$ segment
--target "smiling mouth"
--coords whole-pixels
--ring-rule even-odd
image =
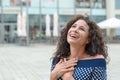
[[[76,38],[78,37],[74,35],[70,35],[70,37],[75,38]]]

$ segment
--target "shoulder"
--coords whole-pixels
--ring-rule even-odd
[[[100,54],[98,54],[94,56],[93,55],[92,59],[96,59],[103,58],[104,60],[104,56]]]
[[[106,67],[106,61],[104,56],[100,54],[96,54],[98,55],[93,56],[91,60],[91,64],[92,63],[98,67]]]
[[[84,60],[97,59],[105,59],[105,57],[104,56],[100,54],[96,54],[95,56],[88,56],[82,59],[79,60]]]
[[[97,56],[94,56],[88,59],[80,60],[78,61],[78,65],[82,67],[106,67],[106,61],[104,57],[105,56],[99,55],[95,55]]]
[[[85,68],[94,67],[102,67],[106,68],[106,63],[105,59],[89,59],[87,60],[79,60],[77,64],[78,67],[85,67],[83,68],[87,67]]]

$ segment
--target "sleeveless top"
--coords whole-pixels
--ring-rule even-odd
[[[92,59],[82,60],[78,60],[77,65],[76,65],[74,70],[73,77],[75,80],[107,80],[106,69],[106,60],[102,58],[98,58],[96,59]],[[52,64],[51,70],[53,70],[56,63],[54,62],[56,62],[55,59],[53,59]],[[58,78],[57,80],[62,80],[62,78]]]

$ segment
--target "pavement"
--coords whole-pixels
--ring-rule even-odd
[[[42,44],[37,44],[26,46],[21,46],[13,44],[0,44],[0,80],[49,80],[50,70],[51,61],[50,59],[52,55],[52,54],[55,50],[56,49],[56,45]],[[109,52],[110,61],[107,66],[108,67],[107,72],[108,76],[108,80],[120,80],[120,75],[119,77],[120,71],[120,55],[119,51],[120,44],[108,44]]]

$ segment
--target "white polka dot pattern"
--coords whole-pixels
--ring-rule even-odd
[[[75,80],[106,80],[106,71],[104,67],[96,67],[82,68],[78,68],[80,67],[76,68],[75,69],[73,76]]]
[[[76,67],[75,68],[73,75],[74,79],[77,80],[107,80],[106,67],[106,63],[105,59],[92,59],[90,60],[79,60]],[[55,61],[57,60],[54,59],[52,63],[52,67],[51,70],[53,70],[56,64]],[[60,78],[58,79],[56,80],[63,80]]]

